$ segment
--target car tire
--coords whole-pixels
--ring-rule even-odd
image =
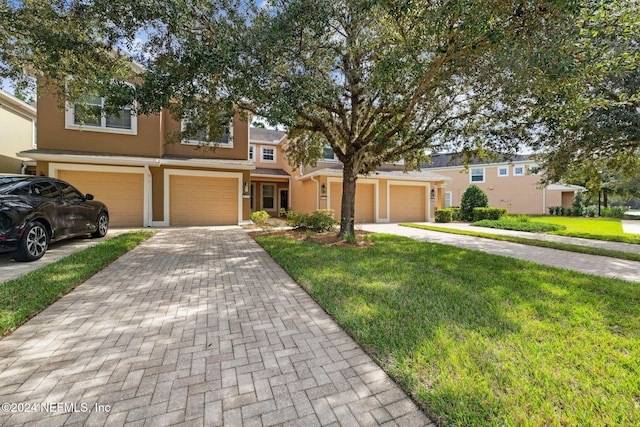
[[[18,249],[13,253],[13,257],[16,261],[25,262],[34,261],[41,258],[48,248],[49,240],[49,235],[44,225],[39,222],[31,222],[26,227],[19,243]]]
[[[93,238],[99,238],[103,237],[107,234],[109,221],[108,216],[104,212],[99,214],[96,223],[96,231],[93,232],[92,235]]]

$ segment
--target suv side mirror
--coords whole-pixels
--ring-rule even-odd
[[[85,200],[93,200],[94,198],[95,197],[91,194],[86,194],[85,196]]]

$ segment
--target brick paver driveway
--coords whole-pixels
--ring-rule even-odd
[[[166,229],[71,292],[0,342],[0,414],[0,425],[194,425],[263,426],[278,425],[429,425],[429,420],[387,376],[269,256],[242,230],[211,228]]]

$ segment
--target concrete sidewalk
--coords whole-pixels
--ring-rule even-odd
[[[423,413],[372,360],[241,228],[202,227],[198,228],[165,229],[75,289],[7,337],[0,339],[0,404],[0,425],[73,425],[144,426],[187,425],[207,426],[336,425],[432,425]]]
[[[624,260],[620,259],[565,251],[463,235],[406,227],[395,224],[365,224],[362,229],[370,232],[394,234],[422,241],[438,243],[500,255],[535,262],[542,264],[589,274],[621,279],[634,282],[640,282],[640,262]],[[582,245],[596,246],[619,250],[636,251],[640,249],[640,245],[635,245],[612,242],[604,242],[586,239],[578,239]],[[473,227],[472,230],[490,233],[515,235],[520,233],[485,228]],[[559,241],[576,244],[576,239],[559,236],[547,236]],[[527,233],[529,238],[540,238],[544,235]],[[448,225],[448,228],[461,228],[464,224]]]

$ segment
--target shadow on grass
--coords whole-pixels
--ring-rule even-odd
[[[435,244],[418,242],[403,238],[377,235],[375,245],[364,249],[334,248],[272,237],[261,237],[257,240],[291,275],[419,401],[434,420],[444,424],[543,424],[636,423],[640,418],[640,412],[632,396],[640,395],[636,379],[640,373],[640,366],[630,363],[637,355],[640,309],[640,290],[630,283],[541,266],[533,263]]]

